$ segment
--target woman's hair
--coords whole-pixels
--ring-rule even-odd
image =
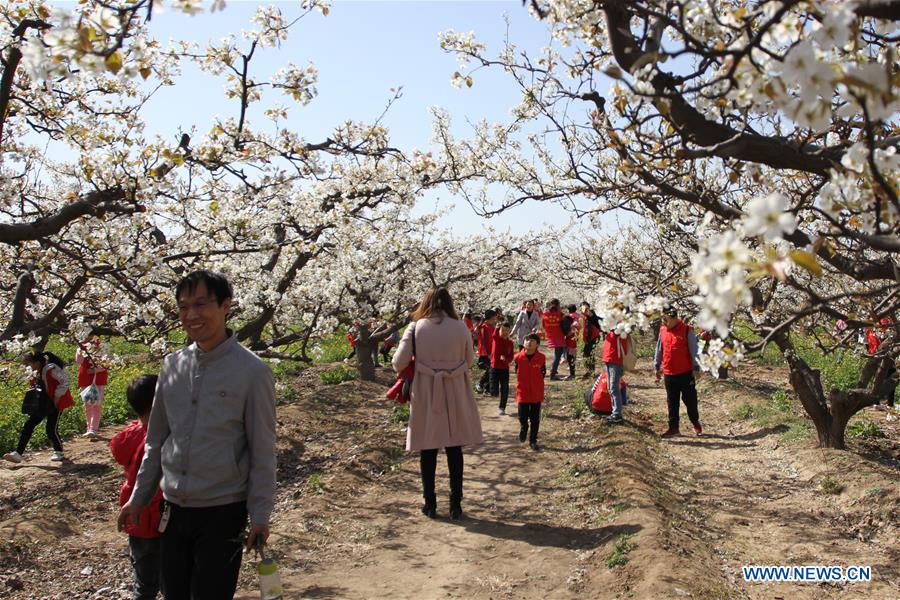
[[[49,362],[61,368],[65,367],[65,364],[61,358],[50,352],[43,352],[33,351],[23,356],[23,362],[33,362],[40,363],[42,366]]]
[[[422,300],[412,315],[412,320],[417,320],[433,316],[437,313],[441,313],[453,319],[460,319],[454,307],[453,302],[448,290],[442,286],[437,288],[430,288],[425,294]]]

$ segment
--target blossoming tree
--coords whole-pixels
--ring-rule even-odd
[[[855,331],[891,318],[895,334],[900,296],[896,260],[900,245],[898,122],[897,24],[900,6],[895,2],[692,0],[583,3],[573,0],[528,0],[530,9],[550,26],[555,41],[538,56],[527,56],[509,43],[494,57],[472,34],[446,31],[441,44],[461,61],[453,82],[477,87],[480,69],[496,67],[506,70],[523,90],[510,124],[479,124],[471,141],[454,138],[447,113],[436,114],[438,136],[450,160],[444,178],[485,215],[534,199],[559,201],[597,215],[625,211],[655,225],[670,241],[694,248],[691,270],[701,325],[727,336],[735,314],[746,310],[763,342],[777,344],[788,362],[792,387],[815,425],[821,446],[843,448],[845,424],[854,413],[877,402],[898,380],[893,368],[900,346],[891,340],[881,345],[855,390],[824,389],[819,374],[797,354],[790,331],[798,325],[815,326],[841,319],[848,326],[845,344]],[[505,182],[510,192],[499,199],[487,192]],[[481,189],[471,183],[475,176],[487,185]]]

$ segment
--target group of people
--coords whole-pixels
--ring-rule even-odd
[[[269,521],[274,503],[276,472],[274,376],[268,365],[239,343],[226,324],[234,293],[228,280],[221,274],[202,269],[185,276],[174,289],[180,322],[191,344],[166,357],[159,373],[141,375],[130,382],[125,396],[138,418],[111,439],[110,449],[115,460],[124,467],[125,479],[119,497],[118,528],[128,534],[134,579],[133,599],[151,600],[162,590],[167,600],[218,600],[235,596],[243,549],[264,544],[269,535]],[[45,418],[54,453],[51,460],[62,460],[62,445],[57,428],[60,413],[74,403],[62,359],[47,351],[27,355],[24,362],[36,372],[32,384],[40,387],[48,397],[46,405],[25,422],[17,450],[3,457],[20,463],[33,429]],[[108,374],[93,358],[91,347],[97,343],[90,340],[78,349],[79,384],[101,400],[86,406],[87,435],[94,436],[99,428],[99,408]]]
[[[585,301],[580,312],[571,304],[564,314],[557,299],[551,300],[544,311],[536,300],[526,300],[511,324],[498,309],[487,309],[479,319],[468,313],[460,320],[448,291],[444,288],[429,289],[413,315],[393,358],[393,367],[399,374],[414,364],[406,449],[420,452],[420,468],[424,502],[421,512],[432,519],[437,516],[435,477],[438,450],[445,449],[450,477],[449,514],[454,521],[462,516],[464,447],[484,442],[474,392],[487,393],[499,398],[498,416],[506,416],[511,366],[516,369],[516,400],[519,425],[518,440],[539,451],[538,435],[547,374],[547,357],[538,350],[543,336],[554,353],[548,379],[559,380],[558,368],[565,356],[570,367],[569,379],[575,378],[575,358],[579,334],[588,366],[587,377],[595,376],[594,354],[602,337],[602,361],[606,367],[596,383],[604,382],[613,404],[605,423],[612,425],[623,423],[624,399],[622,381],[625,357],[632,340],[617,335],[614,330],[603,332],[602,322]],[[668,426],[661,437],[679,436],[680,403],[684,403],[695,434],[702,435],[695,379],[700,370],[697,334],[679,318],[676,308],[664,310],[654,358],[655,375],[665,383],[668,409]],[[470,369],[477,361],[483,372],[477,384],[470,384]]]
[[[58,463],[65,459],[62,440],[59,434],[59,421],[63,411],[75,404],[70,388],[70,379],[63,359],[51,352],[36,350],[25,355],[22,362],[32,373],[29,383],[30,387],[38,392],[41,401],[31,411],[21,430],[16,449],[3,455],[3,459],[20,464],[34,431],[41,422],[45,422],[45,431],[53,449],[50,460]],[[75,359],[78,369],[77,382],[83,402],[86,427],[85,437],[96,438],[99,430],[103,403],[108,379],[108,369],[100,362],[96,350],[100,344],[99,338],[89,337],[76,350]]]
[[[227,325],[233,294],[229,281],[219,273],[203,270],[188,274],[174,288],[180,320],[191,344],[166,357],[159,373],[139,376],[128,385],[126,398],[138,417],[109,442],[114,457],[124,468],[126,479],[120,491],[119,529],[128,533],[134,576],[134,599],[151,599],[161,590],[169,600],[234,597],[244,547],[248,549],[267,541],[274,500],[276,467],[274,378],[268,365],[239,343]],[[425,516],[437,518],[436,471],[438,451],[444,448],[450,477],[449,515],[454,521],[462,518],[464,447],[483,443],[484,439],[474,391],[486,388],[500,399],[499,414],[506,414],[511,366],[517,371],[515,396],[520,427],[518,439],[537,451],[548,358],[539,350],[543,336],[554,353],[549,378],[558,381],[558,368],[565,357],[573,379],[578,337],[582,339],[584,356],[592,358],[603,337],[602,359],[613,407],[607,423],[621,423],[623,399],[618,388],[623,370],[623,340],[612,331],[603,334],[602,325],[585,302],[579,313],[573,305],[563,311],[558,300],[552,300],[545,311],[533,300],[526,301],[511,323],[490,309],[478,325],[459,318],[447,288],[432,288],[423,297],[393,355],[392,366],[398,373],[414,364],[406,449],[419,452]],[[678,398],[685,402],[696,433],[701,432],[692,374],[698,370],[696,337],[671,309],[664,319],[655,360],[658,377],[665,375],[670,417],[668,435],[678,434]],[[63,452],[56,428],[60,412],[74,403],[61,359],[45,351],[26,358],[52,402],[47,411],[27,421],[13,461],[19,461],[33,429],[45,417],[55,455]],[[107,383],[107,373],[91,358],[90,343],[81,348],[79,385],[102,387]],[[476,386],[470,381],[476,349],[485,374]],[[96,433],[100,421],[92,412],[87,421],[90,432]],[[587,376],[595,374],[591,361]]]

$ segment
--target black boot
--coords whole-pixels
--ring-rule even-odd
[[[461,500],[460,498],[454,498],[451,494],[450,503],[450,516],[451,520],[457,521],[461,519],[462,515]]]
[[[448,459],[448,464],[450,479],[450,519],[456,521],[462,517],[461,501],[463,493],[463,456],[461,447],[453,447],[445,449]]]
[[[426,494],[425,499],[424,505],[422,507],[422,513],[429,518],[433,519],[437,517],[436,510],[436,497],[434,493],[430,494],[430,496]]]

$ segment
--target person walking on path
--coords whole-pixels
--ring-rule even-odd
[[[239,343],[225,324],[234,298],[230,282],[221,274],[203,270],[190,273],[178,283],[175,291],[180,321],[192,344],[164,358],[148,426],[144,456],[130,500],[120,510],[118,525],[122,531],[130,524],[138,524],[141,511],[150,503],[161,481],[166,507],[161,542],[162,586],[168,600],[220,600],[234,597],[242,558],[241,547],[249,514],[250,528],[246,536],[247,549],[268,540],[270,517],[274,502],[276,471],[275,391],[273,374],[268,365]]]
[[[537,451],[539,448],[537,443],[540,421],[541,407],[544,400],[544,380],[546,373],[546,357],[538,351],[540,339],[537,334],[532,333],[527,336],[525,342],[525,348],[517,354],[514,359],[519,366],[516,390],[516,399],[520,424],[519,442],[524,442],[529,439],[531,449]]]
[[[541,313],[535,308],[535,304],[533,300],[529,300],[525,302],[524,308],[518,313],[511,332],[511,336],[516,340],[519,352],[524,348],[526,336],[532,333],[537,333],[541,328]]]
[[[491,369],[490,392],[493,397],[499,397],[498,416],[505,416],[509,393],[509,365],[513,361],[514,351],[513,341],[510,337],[510,326],[503,321],[496,329],[494,334],[491,361]]]
[[[484,371],[476,387],[476,391],[480,393],[488,394],[490,390],[490,384],[491,356],[492,352],[494,335],[498,318],[497,313],[492,309],[487,309],[484,314],[484,319],[477,329],[478,355],[478,367]]]
[[[588,379],[595,376],[596,362],[595,351],[597,343],[601,336],[601,322],[599,318],[591,307],[587,301],[581,303],[581,312],[583,320],[581,332],[583,344],[583,355],[585,359],[586,370],[581,379]]]
[[[419,451],[424,503],[421,511],[431,519],[437,516],[435,478],[438,449],[444,448],[447,458],[450,481],[450,518],[457,521],[462,517],[463,478],[464,464],[462,447],[480,444],[484,441],[480,417],[470,382],[470,369],[474,361],[474,354],[468,329],[456,314],[451,296],[445,287],[429,289],[412,315],[413,322],[406,330],[394,355],[392,368],[399,373],[415,358],[415,374],[411,388],[410,414],[406,446],[407,451]]]
[[[567,352],[567,348],[566,337],[562,329],[562,321],[563,315],[560,309],[560,301],[557,299],[551,299],[548,310],[543,313],[542,318],[542,325],[546,335],[548,345],[554,352],[554,356],[550,372],[550,380],[559,380],[558,373],[558,369],[560,362]]]
[[[612,399],[612,413],[604,420],[608,424],[620,424],[624,422],[622,411],[623,411],[624,399],[622,395],[620,382],[624,372],[624,351],[629,340],[616,334],[614,330],[609,330],[604,340],[602,358],[607,374],[607,384],[609,393]]]
[[[100,339],[90,336],[76,348],[75,361],[79,368],[77,384],[82,391],[82,398],[84,398],[84,391],[92,385],[96,387],[97,392],[96,397],[84,401],[84,408],[86,427],[85,436],[93,438],[99,431],[103,404],[105,397],[105,388],[108,383],[108,370],[99,363]]]
[[[671,307],[663,311],[662,324],[657,342],[654,363],[657,382],[664,375],[668,409],[668,428],[660,437],[671,437],[679,434],[679,416],[680,402],[684,402],[694,430],[698,436],[702,434],[702,426],[699,419],[698,398],[696,389],[695,374],[700,372],[698,353],[699,347],[695,333],[678,316],[677,309]]]
[[[119,497],[120,505],[124,505],[131,496],[139,468],[143,459],[147,429],[158,376],[148,374],[137,377],[129,384],[126,394],[128,403],[139,417],[113,437],[109,445],[113,457],[124,469],[126,480],[121,487]],[[133,600],[154,600],[160,590],[160,535],[158,531],[161,515],[162,490],[157,490],[150,503],[141,513],[138,524],[132,524],[125,527],[129,537],[129,550],[134,574]]]
[[[16,450],[5,454],[3,458],[15,463],[21,463],[26,449],[34,430],[40,422],[46,419],[45,432],[53,447],[53,451],[50,460],[56,462],[64,461],[63,446],[58,430],[59,420],[63,411],[73,405],[74,401],[69,386],[69,377],[65,370],[63,361],[51,352],[31,352],[24,357],[23,363],[33,371],[34,375],[30,382],[32,388],[40,387],[47,395],[39,408],[31,414],[21,430]]]

